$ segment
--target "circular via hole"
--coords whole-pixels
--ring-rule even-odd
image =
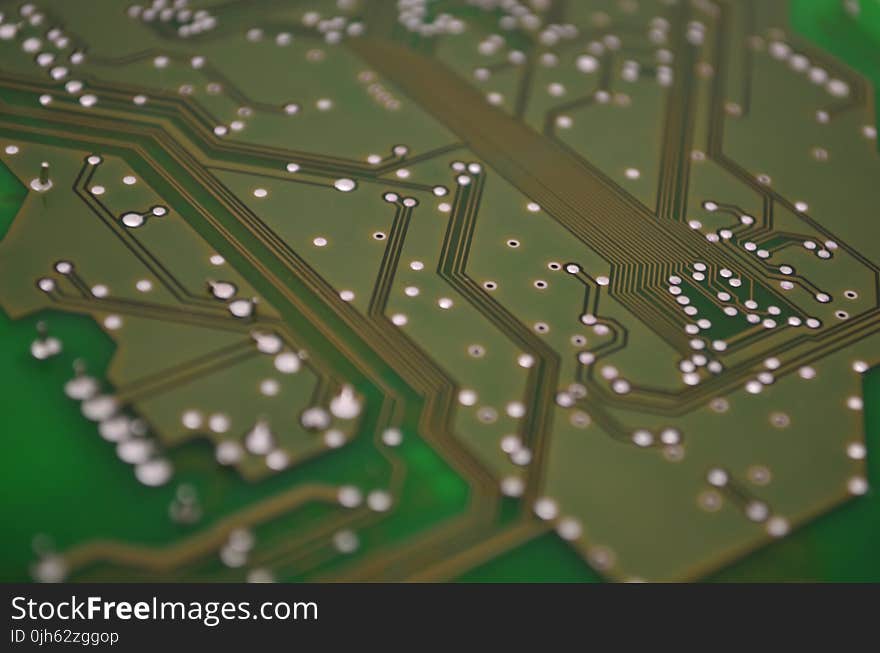
[[[562,267],[560,263],[553,261],[555,262],[549,262],[547,268],[553,271],[559,271]]]
[[[497,287],[497,283],[493,281],[487,281],[483,283],[483,286],[486,290],[491,291],[495,290]]]
[[[853,300],[857,298],[858,298],[858,294],[856,291],[852,290],[847,290],[843,293],[846,298]]]
[[[546,281],[542,280],[537,280],[535,281],[534,282],[534,287],[537,289],[541,290],[546,289],[548,285]]]
[[[469,355],[476,358],[482,358],[485,354],[485,348],[480,345],[475,344],[468,347],[468,351]]]
[[[708,490],[701,493],[698,498],[698,502],[701,508],[707,511],[714,512],[721,508],[723,500],[720,494],[714,490]]]
[[[781,412],[775,412],[770,415],[770,422],[774,427],[779,428],[786,428],[791,424],[791,420],[788,414]]]
[[[376,240],[383,240],[386,238],[386,234],[382,232],[376,232],[371,236]]]
[[[838,319],[843,320],[847,319],[849,316],[848,312],[841,310],[835,311],[835,315]]]
[[[514,239],[510,239],[507,241],[507,245],[512,248],[517,248],[520,246],[520,242],[518,240]]]

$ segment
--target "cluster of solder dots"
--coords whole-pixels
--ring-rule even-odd
[[[802,243],[805,249],[813,253],[821,260],[828,260],[833,257],[833,253],[840,246],[836,242],[829,239],[818,245],[814,240],[806,239]],[[761,259],[766,260],[770,258],[772,254],[768,250],[761,248],[753,241],[747,240],[742,243],[743,249]],[[705,235],[709,242],[717,243],[723,240],[730,240],[733,236],[733,231],[728,228],[723,228],[714,233],[709,233]],[[719,205],[713,201],[704,201],[702,206],[707,212],[714,213],[719,209]],[[754,217],[743,213],[739,218],[740,223],[747,226],[754,224]],[[806,202],[797,201],[793,204],[797,212],[806,212],[809,208]],[[698,220],[692,219],[687,222],[691,228],[698,230],[702,228],[702,223]],[[785,280],[779,283],[782,290],[790,290],[794,288],[794,283]],[[793,269],[788,265],[781,265],[779,269],[784,274],[793,274]],[[816,296],[818,301],[825,303],[830,300],[823,298],[825,294],[821,293]],[[848,295],[847,298],[856,298]]]
[[[782,537],[789,532],[789,523],[784,517],[771,514],[769,507],[763,501],[752,499],[744,507],[745,516],[752,521],[764,523],[768,534],[775,537]],[[706,480],[711,487],[719,490],[728,487],[731,475],[724,469],[716,466],[707,471]],[[708,511],[716,511],[721,508],[722,498],[716,491],[712,490],[700,495],[698,500],[701,507]],[[769,469],[761,465],[749,467],[747,474],[748,479],[757,485],[766,485],[770,480],[771,474]],[[847,480],[847,490],[854,495],[862,495],[868,491],[868,482],[862,475],[854,475]],[[863,460],[866,453],[864,443],[857,441],[852,441],[845,446],[846,455],[853,460]],[[786,428],[790,422],[790,418],[783,413],[772,413],[771,422],[778,428]],[[868,370],[868,364],[860,359],[851,364],[854,372],[861,374]],[[861,398],[851,397],[846,400],[847,407],[853,410],[862,410]],[[803,366],[799,372],[802,378],[815,378],[815,369]],[[780,364],[776,358],[765,361],[768,367],[775,369]],[[716,400],[724,403],[716,409],[722,412],[728,408],[725,400]]]
[[[456,183],[461,186],[469,185],[474,177],[482,172],[481,164],[474,162],[468,164],[455,160],[449,167],[457,174]],[[406,208],[415,208],[420,203],[416,197],[405,196],[393,191],[385,191],[382,196],[383,200],[392,204],[398,204]],[[339,192],[351,192],[357,188],[356,180],[348,178],[341,178],[333,181],[333,187]],[[312,245],[318,248],[324,248],[331,244],[327,236],[319,235],[312,238]],[[449,195],[449,188],[443,185],[436,185],[430,190],[435,197],[441,198]],[[409,154],[409,148],[405,145],[395,145],[392,149],[392,156],[402,158]],[[398,313],[391,316],[391,322],[397,326],[404,326],[409,322],[406,314]],[[341,300],[349,302],[355,300],[355,293],[349,289],[344,289],[339,292]],[[369,164],[376,165],[382,163],[383,159],[379,154],[369,154],[366,159]],[[253,190],[254,197],[261,199],[267,198],[270,192],[266,189],[261,187]],[[452,300],[446,297],[438,299],[438,306],[443,309],[452,308]],[[394,173],[400,179],[409,179],[410,171],[406,168],[398,168]],[[383,231],[374,231],[370,237],[381,242],[389,236]],[[301,166],[293,161],[286,165],[286,170],[291,173],[300,172]],[[437,208],[442,212],[451,212],[451,205],[443,201]],[[415,296],[419,292],[411,288],[407,292],[408,296]],[[494,290],[494,283],[489,281],[489,288]],[[422,262],[413,262],[413,265],[423,266]]]
[[[222,440],[215,446],[215,457],[221,465],[234,465],[241,461],[245,452],[263,458],[267,468],[273,471],[281,471],[289,466],[291,461],[289,455],[277,446],[277,439],[268,421],[264,418],[258,418],[244,435],[243,446],[236,440]],[[300,423],[304,429],[321,433],[324,446],[331,449],[340,447],[348,441],[348,436],[341,430],[331,427],[331,415],[344,420],[352,420],[361,413],[361,401],[349,386],[344,386],[330,401],[328,409],[321,406],[306,407],[300,415]],[[297,374],[301,367],[301,361],[308,356],[304,351],[295,352],[285,348],[282,339],[275,334],[255,332],[252,336],[259,352],[272,357],[274,369],[283,375]],[[188,431],[208,431],[213,434],[222,436],[232,429],[232,419],[224,412],[216,412],[206,415],[196,408],[188,408],[181,413],[181,423]],[[280,384],[276,379],[268,378],[260,382],[260,391],[264,396],[273,397],[280,392]]]
[[[427,0],[404,0],[398,3],[398,23],[411,33],[415,33],[424,38],[430,38],[443,35],[457,35],[463,33],[466,28],[465,22],[459,18],[445,12],[435,13],[429,10]]]
[[[774,356],[766,359],[763,364],[765,371],[758,373],[757,377],[746,384],[745,388],[747,392],[755,394],[774,381],[772,373],[782,366],[780,359]],[[853,461],[865,460],[866,452],[864,443],[854,439],[845,445],[845,455]],[[852,495],[866,494],[868,487],[867,481],[862,475],[854,475],[847,480],[847,488]],[[726,487],[729,478],[727,472],[716,467],[707,474],[708,483],[716,488]],[[705,510],[715,511],[721,507],[721,499],[719,495],[709,491],[700,495],[700,504]],[[774,410],[769,417],[770,424],[776,428],[785,429],[792,423],[789,414]],[[766,484],[769,480],[769,470],[759,466],[749,469],[749,479],[756,484]],[[769,516],[769,512],[756,505],[746,509],[747,516],[754,521],[765,521]],[[771,519],[767,525],[768,532],[775,536],[783,536],[787,531],[786,522]],[[805,365],[797,369],[797,374],[802,380],[811,381],[819,377],[815,366]],[[847,409],[854,411],[863,411],[863,399],[855,395],[844,398],[844,404]],[[710,407],[714,412],[723,413],[729,411],[729,402],[723,398],[715,398],[710,403]],[[866,361],[858,359],[851,362],[852,371],[860,375],[868,371],[870,367]]]
[[[218,19],[206,9],[193,10],[189,8],[189,0],[152,0],[152,2],[145,6],[138,4],[130,5],[127,10],[127,15],[131,18],[147,24],[155,22],[168,23],[176,23],[178,36],[186,38],[213,30],[218,26]]]
[[[169,481],[173,473],[172,465],[161,453],[153,440],[147,437],[147,425],[143,420],[125,415],[117,398],[108,394],[102,394],[99,382],[94,378],[83,373],[81,369],[77,369],[76,375],[64,385],[64,391],[69,398],[80,401],[81,412],[89,420],[98,423],[98,431],[102,438],[115,445],[117,456],[126,463],[133,465],[136,478],[146,486],[161,486]]]
[[[358,73],[357,80],[365,84],[368,95],[385,108],[392,111],[396,111],[402,106],[400,100],[393,95],[392,91],[376,80],[378,76],[373,71],[365,70]]]
[[[818,65],[814,65],[806,55],[796,51],[787,43],[783,40],[778,32],[774,31],[773,38],[766,47],[771,58],[782,62],[786,62],[791,70],[804,76],[815,85],[823,87],[832,98],[842,99],[850,96],[850,88],[846,81],[831,76],[828,71]],[[861,130],[862,135],[869,140],[875,140],[877,136],[877,128],[873,125],[862,125]],[[827,110],[816,110],[815,116],[818,123],[824,124],[830,122],[831,116]],[[820,161],[827,161],[829,152],[824,148],[819,147],[812,150],[814,158]],[[766,43],[759,37],[754,37],[751,41],[753,49],[762,50]]]
[[[796,51],[788,44],[780,40],[771,40],[767,46],[768,54],[775,60],[787,62],[791,70],[803,74],[813,83],[824,88],[830,96],[837,98],[844,98],[850,95],[850,87],[845,81],[831,76],[828,71],[819,66],[813,64],[805,54]],[[755,46],[760,47],[761,41],[753,41]]]
[[[458,402],[465,406],[475,406],[478,401],[477,391],[468,387],[459,391]],[[505,413],[510,417],[517,419],[525,415],[525,407],[521,401],[511,401],[505,408]],[[491,423],[496,421],[498,414],[495,409],[485,406],[477,410],[477,416],[480,421]],[[571,422],[576,426],[582,428],[590,423],[590,417],[580,411],[574,411]],[[533,366],[535,361],[533,355],[524,353],[517,356],[517,363],[520,367],[529,368]],[[482,358],[486,353],[485,347],[479,344],[471,344],[467,349],[469,355],[475,358]],[[392,323],[399,326],[405,325],[408,320],[406,314],[398,313],[391,316]],[[417,297],[422,293],[417,286],[406,286],[403,293],[409,297]],[[442,297],[436,302],[441,309],[450,309],[454,304],[450,298]],[[586,338],[580,334],[571,337],[572,345],[581,346],[586,345]],[[521,464],[527,464],[529,454],[521,450],[513,457]],[[415,271],[421,271],[425,267],[422,261],[410,261],[409,268]],[[343,300],[350,301],[355,297],[351,290],[343,290],[339,293]],[[546,323],[537,322],[534,329],[540,333],[548,332],[549,327]],[[489,280],[482,283],[485,289],[491,291],[497,288],[497,282]],[[548,269],[557,271],[562,269],[562,264],[552,261],[547,264]],[[466,169],[463,163],[458,162],[452,166],[456,172],[462,172]],[[530,202],[526,208],[532,213],[540,210],[537,204]],[[578,396],[583,396],[584,389],[577,391],[578,384],[573,384],[571,392]],[[540,289],[548,287],[547,281],[537,280],[535,286]],[[603,285],[608,285],[611,281],[602,275],[597,281]],[[568,271],[575,274],[580,268],[569,266]],[[479,168],[470,167],[470,173],[479,173]],[[597,325],[603,333],[607,333],[607,327]]]
[[[238,289],[231,282],[209,282],[209,286],[215,298],[228,301],[228,310],[233,317],[246,318],[252,315],[256,303],[256,299],[242,299],[233,297]],[[120,222],[129,229],[139,228],[151,217],[165,217],[168,213],[168,208],[162,205],[155,205],[146,213],[130,211],[123,213],[120,217]],[[113,314],[105,317],[103,323],[106,328],[112,330],[119,329],[123,323],[121,316]],[[73,263],[69,261],[60,261],[55,264],[55,272],[64,275],[70,275],[74,269]],[[37,286],[47,294],[55,289],[55,281],[48,276],[38,280]],[[109,296],[109,288],[104,284],[97,284],[90,289],[93,296],[100,299]],[[135,285],[137,291],[145,293],[153,290],[153,283],[148,279],[139,279]],[[96,166],[100,165],[104,159],[97,155],[89,155],[86,160],[89,165]],[[96,196],[102,195],[107,191],[103,186],[95,185],[90,188],[90,193]],[[210,257],[211,265],[221,265],[225,262],[222,257],[215,254]],[[125,175],[122,179],[123,184],[134,185],[138,180],[132,175]]]
[[[346,16],[340,15],[329,17],[323,17],[319,12],[309,11],[302,16],[302,23],[306,28],[311,28],[321,35],[328,44],[334,44],[339,42],[345,37],[355,37],[363,35],[365,31],[365,25],[361,22],[353,20]],[[336,4],[342,10],[349,10],[355,7],[353,0],[342,0]]]
[[[806,239],[801,243],[805,249],[813,253],[821,260],[829,260],[833,258],[833,252],[839,248],[838,243],[829,239],[818,245],[814,240]],[[741,244],[745,250],[764,260],[771,258],[771,253],[765,249],[759,248],[757,244],[748,240]],[[706,238],[713,242],[718,242],[718,238],[727,239],[731,238],[733,234],[730,229],[720,229],[717,235],[708,233]],[[709,212],[716,212],[720,206],[712,200],[703,202],[703,208]],[[827,293],[819,292],[813,298],[820,303],[829,303],[832,299]],[[794,268],[787,264],[783,264],[778,267],[779,272],[785,275],[794,275]],[[782,290],[786,291],[794,289],[794,282],[783,280],[778,284]],[[749,225],[754,224],[754,217],[744,214],[739,217],[742,224]],[[794,205],[797,212],[804,212],[808,210],[808,206],[805,202],[797,201]],[[857,291],[849,289],[842,294],[848,299],[853,300],[858,298]],[[850,316],[847,311],[839,310],[834,313],[838,319],[846,319]],[[693,229],[698,229],[703,225],[695,220],[691,220],[689,224]],[[789,321],[790,326],[799,326],[799,317]],[[816,323],[814,319],[807,320],[809,326]],[[729,315],[735,315],[735,312],[724,311]],[[695,279],[701,280],[695,274]]]
[[[418,200],[413,197],[401,197],[398,193],[388,192],[383,195],[383,199],[390,203],[399,203],[408,208],[412,208],[418,205]],[[350,178],[337,178],[332,185],[338,192],[353,192],[358,186],[357,181]],[[404,145],[397,145],[392,148],[393,155],[397,157],[404,157],[410,149]],[[259,199],[263,199],[269,196],[268,188],[259,187],[252,190],[253,196]],[[293,174],[301,171],[301,165],[295,162],[289,162],[284,166],[287,172]],[[376,165],[382,163],[383,159],[379,154],[371,154],[366,157],[369,164]],[[434,186],[433,191],[434,195],[440,197],[448,194],[448,189],[443,186]],[[314,246],[323,247],[329,243],[325,237],[316,237],[313,241]],[[408,178],[410,174],[409,169],[401,168],[396,171],[396,176],[402,179]],[[383,239],[386,235],[379,232],[373,235],[377,239]]]
[[[781,537],[787,534],[790,528],[788,520],[782,516],[772,514],[771,510],[767,503],[758,499],[751,499],[744,505],[743,512],[748,520],[758,523],[763,523],[768,534],[774,537]],[[730,475],[724,468],[714,467],[709,470],[706,475],[706,481],[712,489],[702,493],[699,497],[698,502],[703,509],[712,512],[719,510],[722,505],[722,498],[718,491],[727,489],[730,484]],[[757,485],[766,485],[770,478],[770,471],[764,466],[754,466],[748,470],[747,475],[751,481]]]
[[[119,219],[122,224],[128,228],[133,229],[143,226],[149,218],[156,217],[164,217],[168,215],[168,208],[160,204],[152,206],[147,212],[127,211],[120,215]],[[106,188],[102,185],[94,185],[90,187],[89,192],[94,196],[101,196],[105,194]],[[99,155],[90,155],[86,158],[86,162],[91,166],[98,166],[104,161]],[[121,182],[127,186],[132,186],[137,183],[137,179],[134,175],[128,174],[122,177]]]
[[[616,34],[606,34],[599,40],[590,41],[586,46],[586,51],[575,59],[575,65],[578,71],[585,75],[593,75],[601,69],[601,58],[608,52],[617,52],[622,46],[622,41]],[[549,46],[578,36],[578,30],[574,25],[549,25],[539,36],[539,40]],[[658,48],[656,55],[656,80],[662,86],[671,86],[673,79],[673,70],[671,66],[673,55],[668,49]],[[494,57],[507,45],[504,37],[499,34],[490,34],[477,45],[478,54],[487,57]],[[613,104],[623,107],[631,106],[631,98],[628,94],[600,89],[593,93],[593,100],[599,104]],[[666,41],[669,24],[665,19],[655,18],[651,23],[651,39],[659,45]],[[621,76],[624,81],[632,83],[639,80],[640,64],[634,60],[625,60],[621,70]],[[559,58],[554,52],[544,52],[539,58],[539,64],[550,69],[559,65]],[[562,82],[550,82],[545,91],[552,97],[564,97],[568,91]],[[507,61],[516,66],[524,64],[527,58],[520,50],[512,50],[506,53]],[[566,113],[555,117],[555,125],[561,129],[571,129],[574,125],[574,118]],[[491,77],[491,70],[483,65],[473,70],[474,78],[481,82],[488,82]],[[504,104],[505,96],[497,91],[487,91],[486,96],[487,103],[498,106]],[[639,180],[643,174],[637,167],[627,167],[622,170],[623,178],[632,181]],[[698,37],[701,43],[704,26],[694,21],[689,28],[688,36],[692,41]]]
[[[70,66],[81,64],[85,59],[85,54],[82,50],[74,49],[67,53],[62,63],[60,59],[71,44],[71,39],[58,27],[50,27],[41,37],[24,35],[26,27],[25,22],[4,22],[4,17],[0,13],[0,40],[20,39],[23,52],[33,56],[35,65],[45,70],[54,81],[66,80],[70,73]],[[31,2],[20,6],[19,13],[30,27],[39,28],[44,24],[46,16],[37,10]],[[73,80],[65,83],[65,91],[76,96],[84,88],[82,82]],[[79,97],[80,104],[85,107],[92,107],[98,100],[93,94],[84,94]],[[42,94],[39,98],[40,105],[47,106],[52,103],[52,95]],[[52,52],[49,46],[54,47],[59,53]]]
[[[258,456],[263,456],[267,468],[274,471],[280,471],[288,467],[291,461],[287,453],[276,447],[276,440],[266,419],[258,419],[244,438],[244,448],[235,440],[223,440],[216,445],[215,454],[219,464],[232,465],[240,462],[245,452]],[[341,431],[330,427],[330,414],[342,419],[353,419],[360,413],[361,405],[348,386],[344,386],[330,402],[329,411],[319,406],[307,407],[301,414],[300,421],[304,428],[323,432],[323,442],[329,448],[341,447],[347,440],[347,436]],[[282,339],[274,333],[253,332],[252,336],[259,352],[272,356],[274,367],[282,374],[294,374],[299,371],[305,352],[294,352],[285,348]],[[389,490],[375,489],[364,495],[361,489],[352,485],[342,485],[338,491],[338,500],[340,505],[346,508],[356,508],[366,500],[367,505],[372,511],[381,512],[389,511],[393,504],[393,498]],[[189,430],[201,430],[206,428],[214,434],[224,434],[232,428],[231,420],[225,413],[214,413],[206,416],[198,409],[186,409],[181,416],[182,425]],[[383,430],[381,440],[386,447],[397,447],[403,443],[403,434],[398,428],[390,427]],[[335,546],[343,553],[357,543],[353,533],[343,532],[344,536],[334,536]],[[264,392],[268,380],[261,383],[264,394],[276,394]]]
[[[778,306],[770,305],[765,310],[771,317],[762,318],[756,312],[745,312],[745,319],[751,324],[761,324],[764,328],[771,329],[779,326],[777,320],[782,311]],[[668,290],[684,308],[685,313],[692,317],[698,314],[697,308],[690,306],[690,299],[683,294],[680,286],[682,279],[677,275],[671,275],[668,280],[670,284]],[[818,329],[821,325],[821,321],[813,316],[803,319],[797,316],[790,316],[785,323],[793,328],[804,325],[811,329]],[[721,268],[718,273],[721,278],[726,280],[730,288],[740,288],[743,284],[742,279],[726,268]],[[697,282],[706,282],[708,266],[702,262],[694,262],[691,278]],[[721,290],[716,293],[717,300],[725,303],[733,301],[735,297],[729,292]],[[688,325],[686,331],[694,335],[701,329],[709,329],[712,324],[707,322],[703,327],[699,323],[695,326]],[[722,310],[727,317],[736,317],[740,311],[736,307],[729,305]],[[750,299],[743,302],[744,307],[750,311],[757,311],[760,307],[756,301]],[[817,293],[816,300],[821,303],[827,303],[831,299],[826,293]],[[718,351],[726,350],[726,344],[721,341],[714,341],[711,346]],[[794,273],[790,266],[782,266],[781,271],[785,274]],[[695,344],[694,348],[703,349],[705,344]]]
[[[117,330],[123,326],[123,318],[117,314],[108,314],[103,318],[102,323],[105,328],[112,331]],[[73,262],[66,260],[60,260],[55,263],[53,268],[55,272],[64,277],[74,273],[74,266]],[[51,277],[42,277],[37,280],[37,287],[43,292],[48,294],[53,292],[57,286],[56,280]],[[90,292],[93,298],[102,299],[108,297],[110,292],[109,287],[105,284],[100,283],[94,285],[90,288]],[[146,280],[141,280],[138,284],[151,283]],[[143,285],[137,289],[144,290]]]
[[[241,106],[236,111],[236,118],[226,124],[215,125],[212,130],[213,134],[218,137],[225,137],[232,132],[240,132],[246,128],[247,124],[246,120],[254,116],[254,109],[247,106]],[[281,106],[281,111],[287,116],[296,116],[302,112],[302,104],[295,102],[287,102]],[[330,111],[335,106],[332,98],[322,97],[315,100],[314,106],[320,112]],[[169,55],[158,55],[153,58],[153,66],[158,69],[165,69],[174,62]],[[207,63],[206,57],[201,55],[195,55],[188,60],[192,69],[197,70],[203,69]],[[218,95],[224,92],[223,85],[217,82],[208,82],[204,88],[209,95]],[[197,90],[193,84],[182,84],[177,91],[184,96],[191,96]],[[138,94],[132,97],[133,103],[139,106],[143,106],[149,101],[149,97],[143,94]],[[259,30],[258,38],[249,38],[249,40],[258,40],[262,39],[262,34]],[[313,56],[318,51],[310,51],[311,59],[321,58]],[[82,88],[81,83],[77,82],[78,91]]]

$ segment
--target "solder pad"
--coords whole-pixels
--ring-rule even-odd
[[[880,360],[880,187],[874,89],[866,74],[880,69],[875,48],[857,71],[791,27],[800,4],[766,0],[424,1],[193,1],[0,2],[0,298],[10,345],[2,393],[8,473],[4,474],[4,578],[44,580],[443,580],[456,578],[548,536],[572,552],[589,572],[615,581],[699,579],[849,501],[869,502],[863,380]],[[854,43],[880,43],[880,4],[823,2],[825,20],[848,21]],[[507,580],[536,576],[514,567]]]

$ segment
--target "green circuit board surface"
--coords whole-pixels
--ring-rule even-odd
[[[2,581],[479,581],[880,580],[880,283],[880,165],[876,92],[880,85],[880,4],[877,0],[305,1],[0,1],[0,337]]]

